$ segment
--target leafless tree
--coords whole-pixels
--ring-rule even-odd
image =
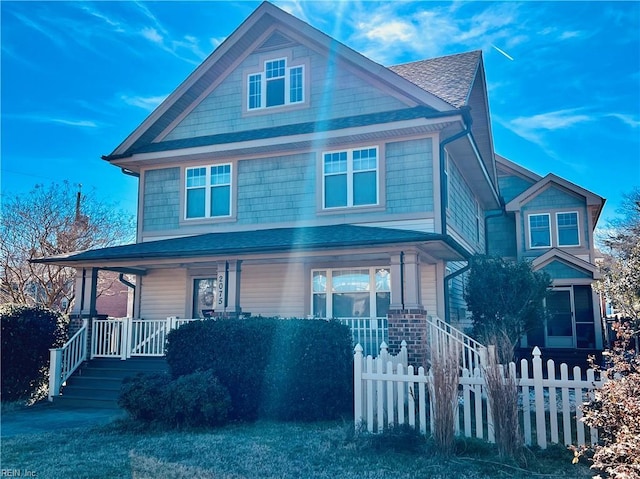
[[[53,183],[48,186],[36,185],[30,193],[23,195],[3,195],[2,216],[0,223],[0,303],[13,303],[31,305],[38,304],[68,313],[74,301],[74,269],[50,264],[31,263],[29,260],[97,248],[112,246],[132,241],[135,236],[134,216],[128,215],[111,204],[100,201],[94,191],[84,194],[79,186],[65,182],[61,184]]]

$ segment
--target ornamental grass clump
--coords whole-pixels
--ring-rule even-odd
[[[455,422],[458,417],[458,402],[459,370],[457,355],[453,351],[440,351],[432,353],[431,362],[429,388],[430,399],[434,425],[432,433],[433,439],[439,454],[443,456],[450,456],[455,450]]]
[[[488,401],[488,406],[492,416],[495,439],[500,459],[517,459],[522,456],[523,448],[523,439],[520,427],[518,405],[518,386],[514,368],[505,375],[504,366],[499,364],[494,354],[490,354],[487,365],[483,366],[483,373]]]

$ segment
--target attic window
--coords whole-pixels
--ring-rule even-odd
[[[304,66],[287,66],[287,58],[282,58],[265,61],[263,71],[256,73],[249,74],[247,78],[247,110],[255,110],[276,107],[304,102]]]

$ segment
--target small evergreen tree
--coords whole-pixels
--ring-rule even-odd
[[[551,279],[546,273],[533,271],[528,261],[510,261],[497,257],[477,255],[470,260],[470,272],[467,279],[464,297],[472,317],[475,338],[484,343],[496,345],[499,361],[503,364],[512,360],[515,346],[523,335],[531,329],[542,324],[544,317],[543,300],[551,283]]]

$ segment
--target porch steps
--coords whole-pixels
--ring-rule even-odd
[[[147,373],[168,372],[168,366],[165,358],[132,358],[125,360],[106,358],[97,358],[84,363],[82,367],[68,379],[66,385],[62,388],[61,395],[54,397],[54,403],[61,407],[73,407],[117,409],[119,407],[117,402],[122,384],[125,378],[134,376],[139,373]]]

